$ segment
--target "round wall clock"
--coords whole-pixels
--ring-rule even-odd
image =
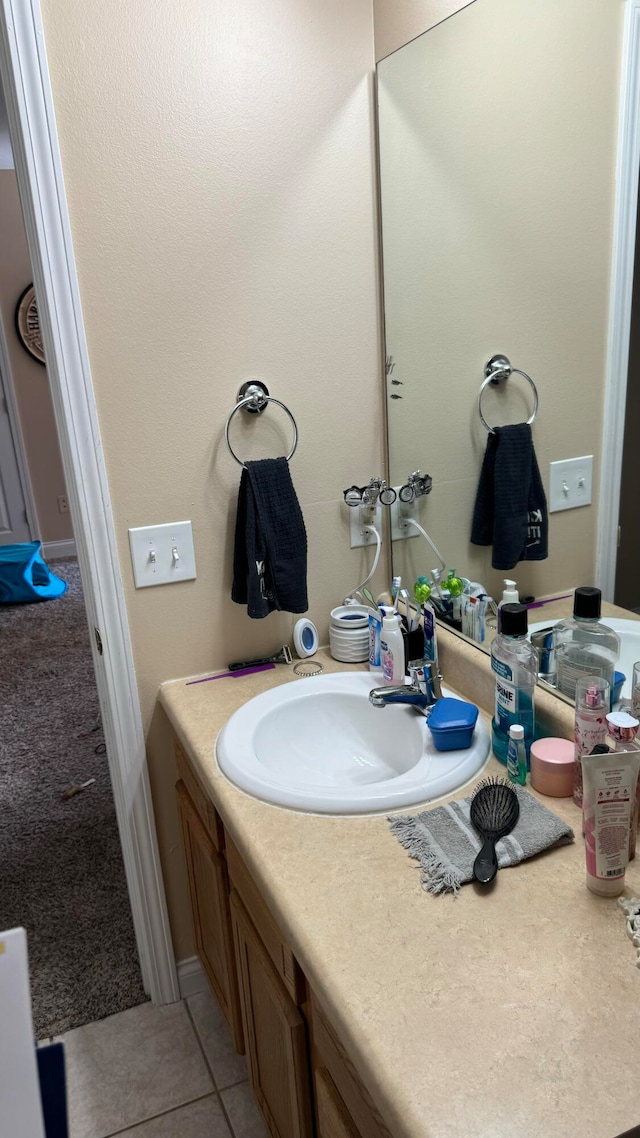
[[[36,298],[33,284],[30,284],[22,293],[17,303],[15,317],[16,330],[21,343],[29,354],[40,363],[45,365],[45,360]]]

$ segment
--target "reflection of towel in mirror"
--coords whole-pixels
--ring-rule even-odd
[[[248,616],[260,619],[275,610],[297,613],[307,612],[307,540],[303,517],[295,492],[286,457],[247,462],[241,477],[235,535],[232,599],[239,604],[247,604]]]
[[[548,522],[547,503],[533,444],[530,424],[523,423],[494,428],[489,435],[478,487],[472,524],[471,543],[479,545],[493,545],[492,567],[499,570],[510,570],[520,561],[545,560],[548,556]]]

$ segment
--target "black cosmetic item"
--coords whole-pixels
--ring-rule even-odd
[[[488,884],[497,876],[498,864],[495,848],[496,842],[511,832],[518,822],[520,810],[518,798],[513,788],[503,779],[486,779],[477,786],[470,804],[470,821],[485,842],[474,861],[473,871],[474,879],[483,884]]]

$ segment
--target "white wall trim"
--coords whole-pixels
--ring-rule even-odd
[[[197,956],[192,956],[177,963],[177,969],[180,997],[184,999],[210,990],[203,969]]]
[[[76,544],[74,539],[67,539],[42,543],[42,554],[45,560],[49,560],[59,558],[73,558],[77,556]]]
[[[89,622],[100,630],[104,653],[99,655],[91,638],[120,837],[144,984],[155,1003],[178,1000],[179,994],[155,830],[138,693],[108,487],[85,336],[44,41],[44,32],[38,0],[0,0],[0,72],[3,77],[18,183],[34,275],[58,433]]]
[[[640,0],[627,0],[623,45],[616,172],[616,191],[608,341],[596,562],[596,580],[606,600],[613,601],[614,597],[623,449],[634,268],[640,158]]]
[[[29,470],[26,458],[26,451],[19,413],[7,343],[4,321],[0,316],[0,392],[4,393],[11,432],[13,441],[25,511],[31,539],[35,540],[39,535],[39,525]]]

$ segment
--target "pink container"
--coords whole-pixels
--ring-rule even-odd
[[[569,797],[573,796],[574,770],[574,742],[563,738],[543,738],[532,742],[530,753],[531,786],[541,794],[552,797]]]

